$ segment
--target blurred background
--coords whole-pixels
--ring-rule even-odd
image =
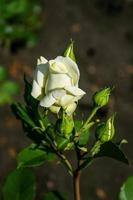
[[[99,117],[103,118],[115,111],[117,112],[116,123],[116,127],[117,139],[126,138],[129,143],[123,147],[130,161],[130,167],[110,159],[98,159],[87,169],[83,173],[81,181],[82,200],[116,200],[119,189],[122,183],[129,175],[133,175],[133,134],[132,130],[133,122],[133,0],[127,0],[53,0],[0,0],[0,100],[0,187],[3,183],[5,178],[11,170],[15,168],[16,164],[15,159],[17,153],[25,146],[31,142],[23,132],[20,122],[16,120],[11,111],[10,106],[11,102],[17,100],[23,102],[23,93],[24,87],[23,76],[25,72],[30,79],[36,66],[36,61],[39,56],[43,56],[49,59],[62,54],[70,38],[75,41],[75,51],[81,73],[80,86],[87,94],[80,102],[77,114],[82,113],[86,116],[92,104],[91,98],[94,92],[98,89],[105,86],[116,86],[110,101],[109,106],[103,109],[99,113]],[[68,194],[68,199],[72,200],[72,181],[70,177],[62,166],[50,163],[46,163],[44,167],[39,167],[35,172],[37,179],[37,188],[38,194],[36,199],[40,200],[45,191],[54,190],[59,190]]]

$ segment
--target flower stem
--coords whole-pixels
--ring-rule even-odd
[[[80,200],[80,178],[81,172],[79,171],[75,171],[73,176],[73,180],[74,194],[74,200]]]
[[[87,119],[82,126],[79,131],[79,132],[83,132],[81,131],[84,130],[84,129],[88,124],[93,117],[96,113],[99,108],[100,107],[94,107]]]

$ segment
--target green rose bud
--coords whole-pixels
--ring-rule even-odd
[[[66,57],[70,57],[73,61],[77,62],[76,61],[73,48],[73,41],[71,40],[69,45],[67,47],[64,53],[65,58]]]
[[[100,106],[100,107],[104,106],[108,103],[110,94],[111,93],[111,89],[109,88],[104,88],[106,89],[102,89],[95,93],[93,97],[93,101],[96,106]]]
[[[115,115],[113,115],[113,116],[109,118],[106,122],[102,123],[97,127],[95,137],[96,135],[97,140],[99,140],[104,143],[105,142],[107,142],[113,139],[115,132],[114,123],[114,119]]]
[[[74,127],[74,123],[73,118],[72,116],[69,116],[64,112],[63,111],[62,118],[58,119],[56,124],[56,128],[57,132],[66,138],[69,138],[71,133],[72,133]]]

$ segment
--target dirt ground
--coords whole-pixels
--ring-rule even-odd
[[[24,70],[30,77],[36,64],[36,59],[41,55],[49,59],[61,54],[64,49],[67,42],[71,37],[75,42],[75,47],[76,55],[81,73],[80,86],[87,94],[80,102],[78,113],[85,112],[86,116],[92,102],[91,101],[92,94],[99,88],[106,86],[116,86],[111,98],[110,103],[108,108],[103,110],[100,114],[103,117],[115,111],[117,112],[116,127],[117,138],[126,138],[129,143],[123,147],[130,161],[130,167],[110,159],[100,159],[83,172],[81,182],[82,200],[116,200],[120,185],[129,175],[133,175],[133,134],[132,130],[133,122],[133,5],[131,1],[124,1],[124,6],[105,3],[101,0],[88,1],[86,0],[46,0],[42,1],[44,9],[42,18],[43,20],[43,27],[39,35],[39,43],[32,49],[23,49],[14,54],[5,49],[0,48],[0,63],[8,67],[10,77],[18,81],[21,87],[19,98],[22,102],[23,88],[23,76]],[[23,147],[30,142],[26,137],[22,130],[20,122],[16,120],[10,110],[9,106],[0,107],[0,131],[0,183],[2,184],[8,172],[15,167],[15,157],[17,152]],[[54,165],[47,163],[46,165],[35,170],[38,182],[38,195],[36,200],[40,200],[44,192],[51,189],[56,189],[68,193],[68,199],[72,200],[72,180],[63,167],[59,165]],[[73,155],[70,156],[73,160]]]

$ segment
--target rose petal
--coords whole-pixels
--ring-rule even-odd
[[[54,106],[51,106],[49,109],[52,111],[50,112],[57,113],[58,113],[60,109],[60,107],[56,106],[52,105]]]
[[[67,105],[72,103],[73,101],[74,103],[74,96],[70,95],[66,94],[68,95],[64,95],[61,99],[60,103],[62,107],[67,106]]]
[[[66,93],[66,91],[62,89],[57,89],[53,91],[52,90],[52,94],[55,99],[60,100],[62,96],[64,96]]]
[[[44,64],[48,62],[49,61],[42,56],[40,56],[40,59],[41,63],[39,64]]]
[[[46,82],[47,77],[49,69],[49,64],[47,60],[43,57],[40,57],[40,59],[38,59],[37,64],[38,62],[37,68],[35,72],[34,79],[36,80],[40,87],[44,87]]]
[[[77,104],[75,103],[71,103],[73,104],[69,104],[66,108],[65,110],[67,114],[68,115],[70,115],[68,116],[72,115],[72,114],[75,110],[77,106]]]
[[[79,76],[80,78],[80,73],[78,67],[78,66],[71,58],[67,57],[58,56],[55,60],[62,63],[66,66],[68,75],[72,78],[73,82],[74,85],[77,86],[78,86]]]
[[[68,86],[64,88],[70,93],[75,96],[82,96],[86,93],[84,91],[77,87],[72,86]]]
[[[49,107],[53,105],[56,101],[57,100],[53,97],[52,93],[53,92],[49,93],[40,101],[40,105],[44,107]]]
[[[31,94],[34,98],[39,98],[42,94],[42,90],[36,81],[34,80],[33,82]]]
[[[51,60],[49,61],[50,67],[50,72],[53,73],[62,73],[60,74],[64,73],[63,74],[68,72],[68,71],[64,63],[59,61],[55,59],[56,60]]]
[[[37,59],[37,65],[44,64],[48,62],[48,60],[41,56],[39,56],[41,57]]]
[[[71,86],[71,80],[69,76],[65,74],[50,74],[48,80],[46,88],[46,93],[49,91],[60,88],[64,88],[66,86]]]

